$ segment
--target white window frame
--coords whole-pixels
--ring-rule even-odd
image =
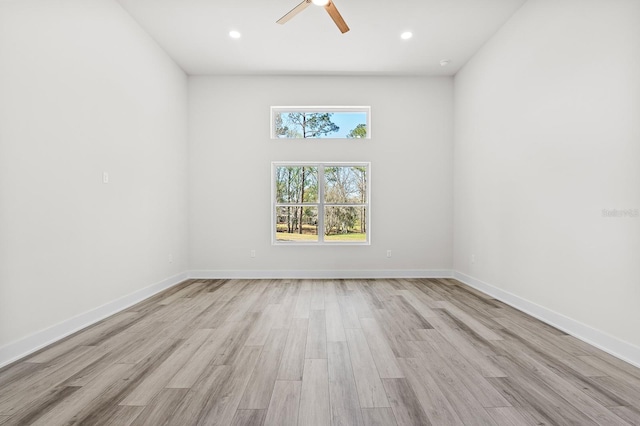
[[[302,245],[315,246],[319,245],[328,246],[362,245],[371,245],[371,163],[358,161],[356,162],[301,162],[281,161],[281,162],[271,162],[271,211],[272,245],[286,246],[291,245]],[[318,237],[317,241],[277,241],[277,222],[276,211],[278,207],[287,206],[299,206],[301,203],[278,203],[277,198],[276,169],[283,166],[286,167],[318,167],[318,201],[315,203],[304,203],[304,206],[318,207]],[[350,204],[326,203],[324,199],[325,184],[324,179],[324,168],[333,166],[340,167],[366,167],[367,172],[366,203],[357,204],[357,203]],[[324,210],[325,206],[338,206],[355,207],[364,206],[366,210],[366,237],[365,241],[325,241],[324,228]]]
[[[278,138],[275,134],[275,121],[276,113],[289,112],[333,113],[348,112],[362,112],[366,114],[366,120],[367,134],[365,138],[353,138],[356,140],[371,139],[371,106],[271,106],[270,113],[270,138],[280,140],[293,140],[297,141],[302,140],[314,140],[323,139],[327,140],[336,139],[342,140],[346,139],[349,140],[350,138],[343,137],[337,138],[328,137],[320,138],[310,138],[306,139],[300,138]]]

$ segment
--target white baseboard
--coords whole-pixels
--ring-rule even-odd
[[[7,365],[59,340],[129,307],[162,291],[180,283],[189,277],[186,272],[166,279],[84,313],[69,319],[14,342],[8,344],[0,348],[0,367]]]
[[[451,270],[193,270],[189,272],[189,278],[204,279],[281,279],[285,278],[294,279],[354,279],[377,278],[452,278],[453,274]]]
[[[640,347],[633,345],[578,321],[527,300],[458,271],[453,271],[454,278],[515,308],[606,352],[635,366],[640,367]]]

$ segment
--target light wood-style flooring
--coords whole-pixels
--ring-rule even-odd
[[[388,279],[380,280],[189,280],[0,370],[0,425],[234,425],[561,425],[640,425],[640,370],[625,363],[452,279]]]

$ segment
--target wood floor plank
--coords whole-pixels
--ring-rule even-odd
[[[249,338],[255,331],[259,321],[264,312],[248,312],[246,317],[243,321],[237,322],[224,322],[220,329],[230,326],[229,331],[220,345],[213,361],[214,364],[225,365],[234,364],[244,346],[263,346],[261,345],[249,345]],[[258,340],[265,342],[268,335],[269,328],[265,327],[264,329],[267,334],[264,337],[260,336]],[[274,312],[270,310],[270,315]]]
[[[505,373],[500,370],[495,364],[493,360],[478,350],[466,339],[463,334],[448,326],[440,317],[436,318],[430,318],[430,322],[439,333],[470,363],[478,370],[483,377],[504,377]]]
[[[252,296],[256,294],[260,295],[252,304],[248,312],[256,313],[257,312],[263,312],[268,305],[276,305],[279,303],[271,303],[272,296],[277,293],[277,280],[266,280],[262,279],[260,280],[250,280],[250,283],[239,296],[244,298],[250,295]]]
[[[353,372],[358,392],[361,408],[390,407],[387,397],[374,360],[364,334],[361,329],[347,329],[346,332],[348,345],[350,353]]]
[[[196,382],[202,373],[206,370],[207,366],[213,362],[212,354],[216,354],[218,349],[222,346],[227,335],[233,331],[233,323],[227,323],[225,327],[211,331],[208,335],[207,339],[203,342],[178,372],[174,375],[166,386],[169,388],[191,388]]]
[[[522,313],[510,307],[508,309],[504,309],[503,314],[504,314],[503,318],[509,319],[511,321],[526,329],[530,332],[537,335],[540,338],[546,339],[552,342],[560,337],[566,336],[566,333],[550,325],[545,323],[538,319],[530,316],[522,315]],[[563,348],[567,345],[561,344]]]
[[[378,293],[374,288],[374,281],[364,280],[360,287],[362,297],[364,301],[371,310],[379,309],[383,309],[382,301],[378,295]],[[385,292],[385,296],[387,295]]]
[[[552,389],[559,394],[573,406],[599,424],[615,425],[622,426],[626,424],[618,416],[614,414],[607,408],[556,374],[551,370],[527,354],[513,349],[507,356],[511,362],[515,364],[521,371],[530,371],[535,374],[531,380],[536,380]]]
[[[158,300],[158,304],[163,305],[168,305],[174,303],[178,301],[178,299],[184,298],[188,298],[192,293],[196,292],[204,287],[204,283],[195,282],[168,296],[159,301]]]
[[[144,409],[140,415],[136,418],[132,424],[138,426],[153,426],[162,425],[166,420],[178,407],[186,395],[188,391],[187,389],[163,389],[154,397]]]
[[[406,290],[410,292],[429,308],[431,309],[438,308],[437,301],[441,300],[439,297],[435,298],[431,296],[432,293],[430,289],[423,285],[419,282],[415,280],[409,279],[399,279],[398,282],[402,287],[401,291],[402,290]]]
[[[329,390],[331,413],[331,424],[334,426],[363,425],[364,423],[360,406],[358,393],[355,381],[347,341],[343,342],[328,342],[328,368]]]
[[[296,303],[294,310],[293,317],[296,318],[309,318],[310,314],[311,290],[303,290],[301,287]]]
[[[338,294],[338,301],[340,308],[341,318],[343,323],[343,327],[346,329],[361,328],[357,311],[353,303],[353,296],[350,296],[342,294]]]
[[[444,309],[437,308],[433,311],[438,315],[438,319],[450,330],[453,330],[462,336],[475,350],[486,356],[493,356],[500,355],[496,351],[493,341],[489,341],[485,339],[477,333],[466,324],[448,311]],[[435,327],[436,321],[432,317],[430,323]]]
[[[298,415],[300,403],[300,398],[302,383],[301,381],[278,380],[275,385],[264,423],[265,426],[298,426]]]
[[[600,387],[615,395],[624,402],[624,405],[640,408],[640,388],[635,386],[629,385],[628,383],[609,377],[592,377],[591,379],[593,383],[597,383]]]
[[[59,391],[58,387],[70,377],[87,366],[97,362],[105,356],[94,347],[79,346],[59,358],[57,363],[39,371],[28,377],[25,381],[15,382],[4,388],[0,396],[0,415],[7,415],[12,416],[17,412],[30,407],[34,408],[39,405],[33,402],[40,400],[48,393],[55,393]]]
[[[313,285],[312,287],[312,282],[314,282],[310,279],[301,279],[301,290],[304,291],[312,291]]]
[[[427,279],[409,279],[404,281],[408,283],[414,288],[411,289],[421,292],[433,303],[428,305],[431,309],[438,308],[438,301],[448,300],[449,296],[444,292],[440,291],[436,291],[438,286],[437,284],[434,286],[431,280]]]
[[[513,334],[509,339],[501,342],[494,342],[495,345],[504,347],[503,354],[515,350],[525,353],[552,371],[564,380],[580,390],[604,406],[622,406],[628,404],[624,397],[620,397],[595,381],[596,377],[583,376],[569,365],[556,357],[553,353],[547,352],[543,349],[525,339]]]
[[[147,358],[151,354],[156,352],[161,348],[171,345],[176,340],[181,328],[178,324],[164,324],[158,324],[155,329],[146,333],[138,341],[135,346],[123,353],[117,360],[118,363],[131,364],[136,364]]]
[[[356,425],[434,424],[439,425],[565,424],[618,426],[640,423],[640,370],[453,279],[375,279],[198,280],[186,281],[0,370],[0,424],[173,425],[305,425],[309,424]]]
[[[316,359],[327,358],[327,351],[326,347],[327,341],[325,310],[313,310],[310,314],[305,353],[305,359]]]
[[[543,407],[537,407],[535,403],[530,401],[525,397],[521,396],[517,385],[513,384],[508,377],[501,377],[497,378],[488,378],[495,388],[503,393],[504,396],[509,399],[511,404],[517,409],[519,413],[525,420],[528,425],[554,425],[556,424],[553,418],[549,417]]]
[[[291,288],[291,281],[285,280],[272,280],[271,285],[273,289],[266,304],[282,304],[289,293]]]
[[[513,407],[496,407],[494,408],[487,408],[486,410],[496,423],[498,425],[527,426],[533,424],[526,421],[526,419],[522,416],[517,408]]]
[[[262,348],[258,346],[245,346],[240,351],[238,358],[232,367],[232,371],[228,380],[225,385],[215,397],[210,399],[208,404],[204,407],[200,414],[198,424],[217,425],[229,425],[233,419],[250,377],[257,363]]]
[[[294,319],[294,312],[296,304],[299,287],[293,283],[289,283],[286,287],[287,292],[280,304],[280,308],[273,323],[272,328],[282,328],[289,329]]]
[[[586,377],[599,377],[606,376],[605,372],[593,366],[588,364],[578,357],[572,355],[549,339],[545,339],[538,334],[521,326],[507,317],[494,320],[505,328],[502,332],[503,335],[516,339],[518,339],[545,351],[566,365],[570,367]]]
[[[324,285],[325,311],[326,326],[327,340],[329,342],[335,342],[346,341],[346,337],[344,331],[344,327],[340,310],[340,306],[335,287],[335,283],[329,282]]]
[[[396,426],[397,424],[392,408],[362,408],[363,424],[366,426]]]
[[[238,294],[246,287],[250,285],[251,281],[249,280],[228,280],[223,287],[223,291],[217,293],[218,300],[229,302],[237,298]]]
[[[411,358],[416,356],[414,346],[408,343],[412,341],[422,338],[412,333],[415,331],[403,329],[401,325],[397,322],[392,313],[385,309],[374,310],[375,319],[386,337],[387,341],[393,352],[395,357],[400,358]]]
[[[389,310],[403,328],[409,330],[432,329],[433,327],[426,318],[421,315],[402,295],[393,295],[389,299],[383,303],[385,309]]]
[[[245,344],[248,346],[263,346],[266,342],[269,332],[277,318],[280,307],[279,305],[271,304],[265,307],[255,325],[252,332],[249,334]]]
[[[561,342],[560,345],[565,347],[568,342],[571,347],[578,347],[582,349],[582,351],[587,353],[587,356],[593,356],[598,358],[608,364],[609,364],[609,368],[614,368],[627,375],[640,380],[640,368],[636,367],[628,362],[621,359],[617,358],[610,354],[596,348],[581,340],[569,335],[554,337]]]
[[[427,346],[423,345],[419,354],[420,363],[418,368],[424,368],[435,381],[438,387],[442,392],[456,412],[457,415],[465,425],[476,425],[491,424],[492,420],[484,408],[475,398],[446,363],[444,362],[439,354],[429,350]],[[420,342],[414,342],[415,345],[420,344]]]
[[[633,374],[629,374],[628,370],[633,370],[625,366],[621,368],[613,365],[596,356],[590,355],[588,356],[577,356],[580,360],[600,371],[604,372],[607,376],[623,382],[633,388],[640,390],[640,378],[635,377]]]
[[[144,411],[145,407],[141,406],[118,406],[112,411],[111,415],[105,418],[98,424],[106,426],[128,426],[132,425],[139,415]]]
[[[423,303],[415,294],[408,290],[401,290],[397,293],[402,296],[423,318],[427,319],[437,316],[432,309],[427,306],[427,304]]]
[[[252,291],[243,296],[239,303],[235,306],[233,311],[224,321],[231,322],[235,322],[244,320],[246,316],[247,312],[251,311],[256,312],[252,309],[257,302],[264,297],[263,292],[255,290],[257,291]],[[261,313],[261,310],[257,311]]]
[[[229,365],[215,365],[211,364],[206,368],[206,372],[201,376],[197,382],[188,392],[178,407],[174,412],[167,420],[166,424],[185,424],[194,425],[202,420],[203,414],[208,407],[215,403],[215,401],[223,393],[231,379],[231,375],[233,368]]]
[[[432,425],[418,400],[415,394],[405,379],[382,379],[384,387],[388,396],[398,426],[412,425],[421,426]]]
[[[451,404],[447,398],[442,392],[438,384],[428,371],[420,366],[421,361],[414,358],[405,358],[398,360],[405,374],[407,381],[414,391],[424,411],[433,424],[442,426],[463,424],[462,422]]]
[[[362,281],[356,280],[353,282],[356,284],[353,292],[351,295],[351,300],[358,318],[373,318],[373,314],[371,310],[370,306],[365,299],[364,295],[362,291]]]
[[[170,309],[164,309],[162,314],[157,320],[157,322],[172,323],[178,322],[189,323],[211,304],[214,302],[205,296],[197,298],[184,298],[177,301],[172,305]]]
[[[308,327],[309,319],[299,318],[292,319],[292,324],[289,330],[282,356],[277,377],[278,380],[292,380],[301,381],[303,372],[306,347]]]
[[[156,369],[146,377],[138,387],[121,402],[121,405],[145,406],[163,389],[177,372],[182,369],[198,349],[211,337],[214,330],[206,329],[202,329],[197,331],[191,337],[182,343],[170,357]]]
[[[231,317],[236,310],[236,306],[241,302],[243,296],[236,295],[228,301],[220,301],[223,305],[218,309],[214,312],[208,313],[205,318],[201,323],[201,327],[214,329],[222,327],[227,320]]]
[[[591,425],[598,424],[580,411],[566,400],[560,396],[542,381],[538,380],[536,376],[532,374],[514,374],[518,369],[516,364],[506,357],[500,356],[497,359],[503,369],[507,372],[508,376],[504,380],[508,385],[510,389],[509,394],[510,403],[515,406],[529,407],[536,411],[553,424],[568,424]]]
[[[482,337],[487,340],[502,340],[503,338],[495,332],[481,323],[476,319],[469,315],[459,308],[448,301],[439,302],[440,307],[445,309],[464,323]]]
[[[64,400],[71,397],[71,395],[81,389],[80,387],[57,386],[49,391],[44,399],[38,398],[33,398],[33,404],[14,410],[10,416],[4,416],[1,418],[6,419],[6,425],[30,425],[49,412]]]
[[[113,334],[118,333],[134,324],[134,320],[140,316],[136,313],[123,312],[116,315],[108,320],[104,320],[80,332],[68,337],[57,343],[46,348],[27,358],[30,363],[43,363],[50,362],[62,355],[79,346],[93,346],[95,343],[106,339]]]
[[[10,386],[15,385],[19,385],[29,380],[39,371],[45,369],[47,365],[43,363],[33,363],[25,361],[23,362],[19,362],[14,365],[10,365],[0,370],[0,389],[6,389]],[[2,399],[0,396],[0,402]]]
[[[460,356],[453,346],[448,343],[437,330],[426,330],[422,333],[426,338],[420,342],[415,343],[422,348],[429,344],[430,348],[426,353],[441,354],[441,359],[447,364],[478,402],[484,407],[504,407],[510,405],[502,395],[494,389],[491,385],[464,357]]]
[[[263,426],[266,414],[266,410],[263,409],[261,410],[254,409],[250,410],[243,410],[239,409],[236,413],[231,426]]]
[[[250,379],[251,386],[248,386],[239,405],[239,409],[267,409],[279,369],[282,354],[287,338],[288,330],[284,329],[273,329],[270,333],[258,361],[259,368],[255,369]]]
[[[312,283],[312,288],[310,302],[310,310],[325,310],[324,291],[324,286],[321,280],[314,280]]]
[[[328,306],[325,312],[326,326],[327,342],[342,342],[346,341],[346,337],[341,317],[340,309],[337,305],[335,306]]]
[[[63,399],[50,410],[30,424],[35,425],[41,425],[45,426],[55,424],[63,424],[72,419],[74,415],[90,402],[99,396],[109,386],[132,371],[132,366],[125,364],[114,364],[108,368],[92,382],[75,392],[67,398]]]
[[[634,407],[624,406],[617,407],[610,407],[610,410],[615,414],[628,423],[632,425],[640,425],[640,409]]]
[[[328,367],[326,359],[307,359],[305,362],[301,392],[299,410],[298,425],[303,426],[322,426],[331,425],[329,393]]]
[[[367,318],[361,318],[360,320],[363,332],[377,368],[380,378],[403,378],[404,376],[397,362],[396,358],[383,333],[375,319]]]
[[[163,362],[174,352],[177,347],[177,343],[173,343],[160,349],[138,364],[134,365],[129,365],[131,371],[123,377],[113,381],[113,377],[107,376],[112,383],[104,388],[97,396],[88,403],[81,407],[69,422],[73,424],[100,424],[102,420],[114,417],[119,407],[118,403],[136,387],[140,384],[147,374]],[[97,386],[101,386],[100,382],[108,380],[95,379],[97,380],[82,387],[83,391],[88,387]]]

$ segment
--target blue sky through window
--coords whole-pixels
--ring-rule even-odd
[[[346,138],[346,136],[351,130],[355,129],[358,124],[367,124],[367,114],[364,112],[335,112],[330,119],[340,128],[338,132],[323,136],[320,138]]]
[[[337,107],[328,107],[326,110],[319,106],[318,109],[306,107],[272,107],[272,117],[274,124],[272,137],[279,138],[302,138],[303,131],[301,124],[301,118],[297,113],[305,111],[308,114],[329,112],[331,115],[331,122],[337,126],[340,130],[326,134],[317,133],[312,125],[310,133],[307,127],[307,138],[320,138],[329,139],[333,138],[342,139],[347,138],[347,135],[359,125],[364,125],[366,130],[366,137],[369,137],[369,107],[344,107],[344,111]]]

